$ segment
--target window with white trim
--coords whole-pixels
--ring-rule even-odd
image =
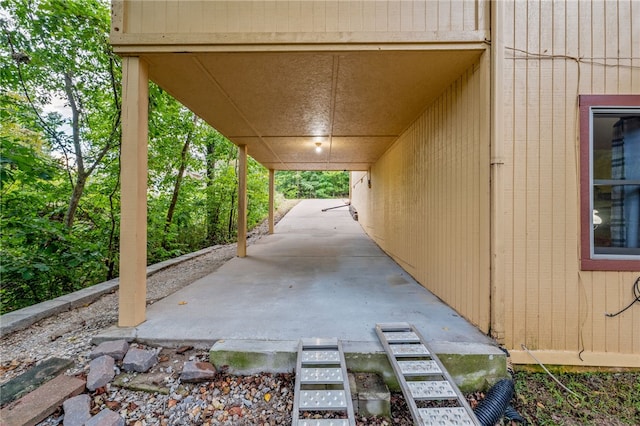
[[[582,269],[629,270],[640,269],[640,96],[615,96],[581,96],[580,102],[581,116],[581,170],[582,246]]]

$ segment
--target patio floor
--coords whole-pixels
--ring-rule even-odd
[[[122,337],[146,343],[168,346],[193,345],[197,347],[209,347],[217,341],[292,342],[311,337],[333,337],[342,340],[346,352],[382,352],[374,329],[377,322],[408,322],[414,324],[437,353],[483,354],[490,357],[503,355],[494,342],[413,279],[372,241],[344,207],[323,212],[322,209],[344,204],[343,200],[305,200],[293,208],[276,226],[275,233],[264,237],[249,247],[247,258],[234,258],[211,274],[148,307],[146,322],[134,328],[114,328],[97,337],[97,341]]]

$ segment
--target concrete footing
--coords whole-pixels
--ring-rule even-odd
[[[379,375],[370,373],[357,373],[353,374],[349,373],[349,380],[353,406],[356,413],[360,416],[366,416],[391,417],[391,413],[390,392],[383,380]]]
[[[210,361],[218,368],[226,366],[231,374],[248,375],[264,372],[281,373],[294,371],[296,363],[298,341],[225,340],[220,340],[214,344],[210,351]],[[505,354],[495,347],[484,345],[439,342],[430,344],[449,372],[460,389],[464,392],[483,390],[502,378],[508,377]],[[399,385],[388,359],[381,346],[366,342],[343,342],[347,369],[354,373],[374,373],[381,376],[388,388],[394,391],[400,391]]]
[[[239,375],[251,375],[263,372],[280,373],[291,372],[295,369],[298,345],[298,341],[269,341],[247,340],[218,340],[210,350],[210,362],[218,369],[226,366],[229,373]]]

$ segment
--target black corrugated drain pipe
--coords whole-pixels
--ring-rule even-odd
[[[516,410],[513,406],[509,405],[506,409],[504,414],[504,418],[509,421],[514,421],[523,424],[527,425],[527,422]]]
[[[483,426],[494,426],[503,416],[513,396],[515,390],[513,381],[510,379],[501,379],[487,392],[486,396],[478,405],[474,411],[475,415]]]

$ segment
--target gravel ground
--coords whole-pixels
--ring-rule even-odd
[[[294,376],[290,374],[263,374],[243,377],[227,375],[222,368],[214,381],[200,384],[182,384],[178,377],[185,360],[207,361],[208,351],[186,348],[157,348],[160,353],[160,362],[147,375],[148,380],[166,389],[166,393],[133,391],[111,384],[92,392],[92,415],[107,407],[120,413],[126,420],[126,424],[135,426],[154,425],[277,425],[290,424],[293,399]],[[95,334],[117,323],[118,291],[103,296],[91,304],[44,319],[26,329],[0,337],[0,383],[5,383],[41,361],[53,357],[73,359],[76,365],[66,373],[73,375],[86,375],[92,346],[90,342]],[[150,304],[213,272],[236,254],[236,244],[224,245],[202,256],[158,272],[147,279],[147,299]],[[358,418],[358,425],[408,425],[412,424],[402,395],[393,395],[395,417],[390,420],[371,418]],[[252,244],[268,232],[266,221],[250,232],[248,243]],[[63,414],[61,408],[40,425],[62,425]],[[276,217],[277,221],[298,202],[286,199],[279,208]]]

